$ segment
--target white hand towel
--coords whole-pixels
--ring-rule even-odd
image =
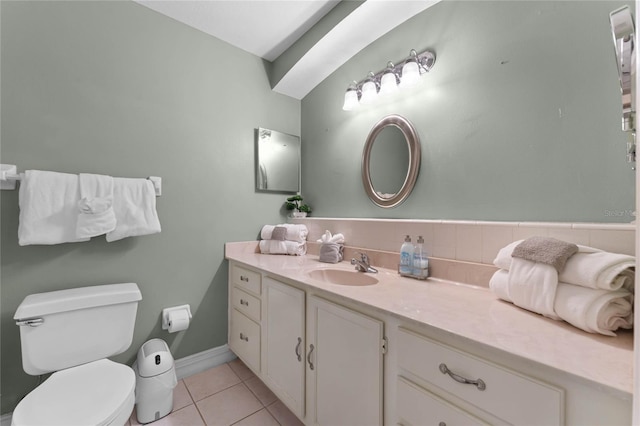
[[[155,189],[152,183],[146,179],[114,178],[114,200],[113,207],[117,221],[115,229],[106,235],[106,241],[111,242],[116,241],[127,237],[147,235],[161,232],[161,228],[156,209],[156,202]]]
[[[566,283],[592,288],[599,288],[607,290],[616,290],[622,288],[633,290],[634,273],[632,269],[635,265],[635,258],[631,256],[607,252],[588,246],[578,245],[579,251],[568,259],[563,270],[559,275],[559,281]],[[512,261],[511,254],[516,246],[524,240],[518,240],[504,247],[499,251],[493,264],[501,269],[510,270]]]
[[[260,252],[264,254],[273,254],[296,255],[300,256],[306,254],[306,243],[299,243],[294,241],[278,240],[261,240],[259,243]]]
[[[613,332],[619,328],[630,329],[633,325],[633,295],[625,290],[610,291],[599,289],[592,289],[565,283],[559,281],[554,304],[554,310],[559,317],[574,326],[588,332],[614,336]],[[494,273],[490,281],[490,289],[501,299],[512,302],[509,296],[509,272],[501,269]]]
[[[76,233],[76,227],[78,216],[79,187],[77,175],[73,174],[33,170],[27,170],[21,180],[19,192],[19,205],[20,209],[18,233],[19,245],[50,245],[71,242],[88,241],[88,238],[77,238]]]
[[[343,244],[345,240],[344,235],[341,233],[337,233],[330,238],[329,243]]]
[[[112,206],[113,202],[113,178],[109,176],[92,174],[87,174],[81,173],[79,176],[80,200],[78,203],[79,214],[76,229],[76,236],[79,238],[88,238],[104,234],[114,230],[116,226],[116,217]]]
[[[547,317],[554,319],[560,319],[554,310],[554,305],[558,280],[558,275],[557,271],[553,266],[518,258],[513,258],[510,269],[508,273],[508,294],[511,301],[516,305],[528,310],[539,313]]]

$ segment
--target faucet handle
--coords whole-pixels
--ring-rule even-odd
[[[367,254],[365,253],[356,251],[355,253],[358,255],[360,255],[361,261],[367,264],[368,266],[369,262],[369,258]]]

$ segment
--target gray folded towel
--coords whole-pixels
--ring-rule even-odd
[[[324,243],[320,245],[319,257],[319,261],[327,263],[337,263],[343,260],[343,245],[335,243]]]
[[[574,244],[552,238],[535,236],[526,239],[521,243],[515,247],[512,253],[512,257],[520,258],[553,266],[559,273],[562,272],[567,261],[571,256],[578,252],[578,246]]]

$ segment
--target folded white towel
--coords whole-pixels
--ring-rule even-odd
[[[556,269],[550,265],[534,262],[519,258],[513,258],[511,268],[508,272],[508,294],[511,301],[516,305],[528,310],[539,313],[547,317],[554,319],[559,319],[554,309],[554,304],[556,296],[556,291],[558,283],[558,274]]]
[[[80,199],[78,203],[79,214],[76,229],[76,236],[79,238],[88,238],[104,234],[114,230],[116,226],[116,217],[112,206],[113,202],[113,178],[110,176],[80,173],[79,177]]]
[[[20,209],[18,233],[18,242],[21,246],[38,244],[49,245],[70,242],[88,241],[88,238],[77,238],[76,233],[76,227],[78,215],[79,188],[78,175],[72,174],[33,170],[27,170],[21,180],[19,192],[19,205]]]
[[[610,291],[599,289],[592,289],[565,283],[559,281],[554,304],[554,310],[559,317],[574,326],[588,332],[606,335],[615,336],[614,331],[621,328],[630,329],[633,325],[633,295],[627,290]],[[490,281],[490,288],[498,297],[508,302],[512,302],[509,296],[509,272],[501,269],[494,273]]]
[[[306,225],[302,224],[277,224],[279,225],[264,225],[261,230],[260,238],[263,240],[270,240],[272,236],[273,231],[276,227],[285,227],[287,231],[286,230],[285,240],[298,242],[302,243],[306,242],[308,231]]]
[[[260,252],[264,254],[273,254],[296,255],[300,256],[306,254],[306,243],[301,243],[293,241],[279,240],[261,240],[259,243]]]
[[[127,237],[147,235],[161,232],[161,228],[156,209],[156,201],[155,190],[152,182],[146,179],[114,178],[114,200],[113,207],[117,221],[115,229],[106,235],[106,241],[111,242],[116,241]]]
[[[607,252],[591,247],[578,245],[579,251],[568,259],[563,270],[559,275],[559,281],[571,284],[592,288],[599,288],[607,290],[616,290],[622,288],[633,290],[634,274],[635,258],[631,256]],[[493,264],[502,269],[509,270],[513,259],[511,255],[515,247],[524,240],[518,240],[504,247],[499,251]]]

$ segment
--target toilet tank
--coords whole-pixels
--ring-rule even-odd
[[[138,286],[134,283],[123,283],[77,288],[29,295],[25,298],[16,311],[14,318],[20,327],[20,333],[23,369],[27,374],[38,375],[60,370],[122,353],[131,345],[138,303],[142,298]]]

